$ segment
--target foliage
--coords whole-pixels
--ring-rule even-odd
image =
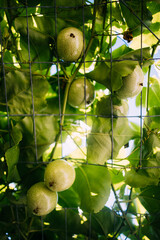
[[[101,0],[80,0],[76,1],[66,0],[0,0],[0,43],[1,47],[0,64],[0,224],[0,239],[29,240],[42,238],[46,240],[59,239],[119,239],[122,234],[128,239],[160,239],[160,222],[160,132],[159,122],[160,112],[160,99],[159,62],[155,60],[158,49],[160,34],[160,1],[136,0],[132,1],[126,0],[115,1]],[[76,171],[76,179],[73,185],[67,190],[58,193],[58,204],[55,210],[42,218],[29,214],[26,203],[26,193],[33,184],[44,180],[44,173],[46,164],[55,159],[64,159],[72,163]],[[75,62],[66,62],[58,58],[56,44],[57,36],[60,31],[67,27],[75,27],[82,31],[84,36],[85,48],[81,57]],[[82,109],[70,106],[67,101],[68,93],[72,81],[79,77],[89,79],[93,84],[95,91],[95,98],[93,104]],[[145,77],[145,81],[142,93],[132,99],[119,100],[115,92],[123,86],[123,78],[131,74],[137,65],[141,66]]]

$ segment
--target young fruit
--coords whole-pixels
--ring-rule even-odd
[[[135,96],[140,93],[143,87],[144,76],[142,70],[139,65],[137,65],[133,72],[127,76],[123,78],[123,86],[116,92],[117,96],[121,99],[131,98]]]
[[[56,160],[54,161],[49,163],[46,168],[45,170],[44,177],[44,181],[46,185],[51,191],[55,191],[60,192],[70,188],[73,183],[75,179],[75,171],[73,166],[68,162],[64,160]]]
[[[76,78],[71,84],[69,91],[68,98],[68,102],[72,107],[79,108],[85,108],[85,106],[88,107],[93,102],[94,98],[94,87],[92,83],[87,79],[81,78]]]
[[[41,216],[49,214],[56,206],[58,198],[57,192],[53,192],[48,189],[43,182],[39,182],[35,184],[28,190],[27,195],[27,204],[28,208],[34,215]]]
[[[71,62],[75,61],[80,57],[83,52],[83,45],[84,47],[83,40],[83,33],[78,29],[73,27],[69,27],[60,31],[57,38],[57,51],[59,58],[65,61],[71,61]]]

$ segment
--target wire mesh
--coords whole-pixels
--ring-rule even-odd
[[[147,188],[130,186],[124,183],[124,177],[126,170],[145,171],[151,170],[150,174],[153,176],[159,174],[154,170],[159,170],[160,166],[152,162],[149,166],[146,162],[144,149],[149,147],[148,140],[153,133],[159,137],[158,125],[160,114],[157,100],[156,105],[146,102],[144,105],[145,93],[148,102],[151,95],[154,102],[153,90],[149,93],[152,66],[154,61],[160,60],[159,56],[155,58],[155,51],[159,43],[159,37],[157,33],[145,20],[148,13],[145,7],[147,1],[141,0],[140,8],[138,13],[127,0],[113,1],[84,1],[62,1],[58,0],[50,1],[6,1],[0,1],[1,21],[0,33],[1,55],[1,76],[0,119],[7,119],[7,128],[0,127],[0,148],[2,152],[0,156],[2,169],[0,190],[1,200],[0,210],[1,216],[6,212],[6,217],[0,221],[1,226],[12,226],[0,233],[1,239],[47,239],[87,239],[91,240],[98,239],[158,239],[160,235],[154,224],[160,222],[158,203],[154,203],[157,210],[152,212],[154,206],[148,206],[148,202],[144,197],[148,197]],[[40,217],[28,215],[26,200],[26,193],[33,183],[43,180],[44,169],[49,162],[56,159],[64,159],[73,163],[76,167],[83,166],[91,166],[103,169],[109,169],[112,176],[112,181],[109,201],[96,213],[85,210],[92,206],[91,197],[88,197],[88,205],[77,198],[76,188],[65,194],[59,192],[60,200],[53,214]],[[148,73],[148,80],[145,92],[141,91],[140,95],[133,99],[138,108],[138,114],[133,111],[132,101],[128,100],[130,105],[128,114],[115,115],[114,108],[115,86],[113,85],[114,79],[115,63],[121,63],[128,64],[138,62],[142,70],[144,62],[144,29],[148,30],[150,34],[158,41],[150,46],[151,54],[146,54],[148,63],[144,71]],[[71,62],[62,61],[57,55],[56,48],[56,40],[60,30],[67,26],[77,26],[77,21],[83,33],[83,54],[77,61]],[[107,136],[103,129],[96,133],[100,124],[107,128],[107,123],[110,127],[109,135],[112,143],[108,147],[110,151],[110,156],[104,164],[89,161],[86,150],[86,143],[90,134],[96,136]],[[128,25],[125,10],[139,22],[140,27],[139,34],[135,33],[137,29],[131,31],[141,37],[137,40],[140,49],[139,56],[137,53],[130,57],[117,57],[114,51],[122,45],[115,47],[116,41],[120,40],[126,48],[130,48],[130,40],[124,39],[124,29],[130,33],[130,29],[125,29]],[[65,90],[70,78],[75,79],[77,74],[84,77],[84,95],[85,107],[82,112],[67,105],[67,95]],[[93,69],[103,63],[109,66],[110,71],[108,75],[110,80],[107,86],[100,83],[90,75],[96,89],[96,100],[88,109],[87,104],[86,80]],[[134,137],[128,139],[117,152],[129,150],[129,156],[122,153],[122,157],[115,156],[116,147],[128,130],[125,126],[125,119],[134,130]],[[94,111],[100,98],[110,94],[110,100],[99,113]],[[153,205],[159,191],[159,176],[155,184],[145,185],[152,188]],[[160,10],[159,3],[152,1],[150,9],[158,15]],[[159,153],[160,144],[152,142],[154,154]],[[123,9],[123,17],[114,12]],[[105,114],[107,108],[111,108],[110,114]],[[99,194],[90,191],[90,195],[95,196]],[[93,177],[95,186],[99,180]],[[88,57],[89,48],[91,51],[92,56]],[[116,122],[117,118],[121,121],[119,126]],[[107,51],[102,51],[106,43]],[[95,122],[97,124],[95,132],[93,128]],[[4,36],[5,28],[9,32]],[[149,181],[148,177],[140,180]],[[124,53],[129,53],[125,50],[119,49]],[[158,79],[154,88],[159,84]],[[12,47],[8,47],[10,41]],[[109,88],[109,94],[105,89]],[[81,177],[79,171],[77,176]],[[72,15],[72,11],[77,14]],[[28,83],[25,79],[30,79]],[[88,177],[86,172],[84,177]],[[77,205],[82,206],[82,210]]]

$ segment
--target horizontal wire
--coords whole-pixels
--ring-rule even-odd
[[[57,6],[49,5],[45,5],[47,6],[43,5],[39,6],[40,5],[27,6],[29,8],[50,8],[48,9],[52,8],[55,9],[53,8],[60,9],[75,9],[80,8],[93,7],[94,5],[93,3],[89,4],[81,4],[80,6],[80,4],[77,6],[62,6],[58,5],[60,6],[56,5]],[[27,5],[23,6],[8,6],[6,7],[0,6],[0,9],[4,10],[11,9],[22,9],[24,8],[25,10],[26,6]],[[118,3],[120,1],[113,0],[115,1],[107,1],[107,5],[108,4],[114,3]],[[98,4],[94,4],[97,6],[105,6],[106,4],[106,3],[96,3]]]
[[[25,62],[18,62],[14,61],[16,62],[5,62],[3,63],[7,65],[11,65],[20,64],[27,65],[31,63],[32,65],[37,64],[55,64],[56,66],[57,62],[57,61],[49,61],[45,62],[39,61],[32,61],[27,63]],[[114,59],[113,57],[112,62],[116,62],[131,61],[140,61],[140,59],[139,58],[135,59],[126,58],[120,59]],[[107,62],[107,63],[111,61],[111,59],[106,59],[104,60],[96,60],[88,61],[90,60],[85,60],[85,63],[103,63]],[[69,61],[58,61],[59,64],[60,63],[72,63],[74,64],[82,62],[80,61],[75,61],[74,63]],[[159,60],[160,58],[160,57],[156,57],[154,58],[149,58],[142,60],[144,61]],[[12,70],[17,70],[22,71],[18,68],[13,67],[15,68]],[[25,70],[27,73],[27,69],[23,69],[25,73]],[[0,63],[1,66],[3,64],[1,63]]]

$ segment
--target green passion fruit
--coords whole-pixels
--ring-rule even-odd
[[[137,65],[133,72],[127,76],[123,78],[123,84],[122,86],[116,93],[118,97],[118,98],[122,99],[131,98],[137,95],[141,92],[143,87],[144,77],[141,67],[138,65]]]
[[[45,170],[44,177],[44,181],[46,185],[51,191],[55,191],[60,192],[65,190],[71,187],[74,182],[75,178],[75,172],[74,168],[68,161],[62,160],[56,160],[54,161],[49,163],[46,168]]]
[[[49,214],[55,208],[57,204],[58,197],[57,192],[53,192],[48,189],[45,185],[44,182],[39,182],[30,187],[27,193],[27,204],[29,211],[31,211],[34,215],[41,216]]]
[[[76,61],[82,56],[84,43],[83,37],[83,33],[78,29],[74,27],[69,27],[60,31],[57,38],[57,51],[59,58],[65,61],[69,61],[73,62]]]
[[[83,78],[78,78],[74,80],[71,84],[69,91],[68,97],[68,101],[69,105],[75,108],[83,108],[87,107],[92,104],[92,103],[94,99],[95,94],[94,93],[94,86],[89,79],[86,79],[82,77]]]

